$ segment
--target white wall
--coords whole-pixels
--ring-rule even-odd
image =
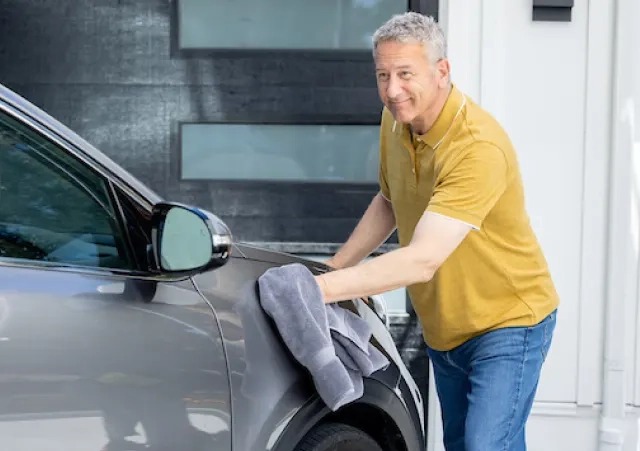
[[[632,120],[633,126],[633,162],[632,166],[633,172],[631,217],[632,249],[634,257],[633,262],[634,266],[629,278],[635,291],[636,304],[634,313],[632,308],[628,315],[628,334],[626,338],[629,345],[627,359],[635,361],[635,373],[627,376],[627,390],[633,398],[635,406],[640,406],[640,32],[636,32],[629,45],[632,49],[633,55],[633,69],[630,77],[632,82],[635,109]],[[633,17],[629,22],[637,24],[640,19],[640,2],[635,1]]]
[[[633,103],[626,103],[625,86],[618,85],[618,95],[613,96],[612,81],[615,6],[617,0],[575,0],[572,22],[532,22],[532,0],[441,0],[440,20],[447,33],[454,82],[501,121],[516,145],[523,173],[530,216],[547,257],[561,298],[556,334],[542,377],[529,429],[530,450],[597,450],[599,417],[603,386],[606,303],[620,298],[620,318],[613,321],[619,328],[619,340],[613,348],[624,350],[623,361],[611,363],[624,369],[625,390],[620,390],[629,407],[627,424],[629,429],[625,450],[636,450],[637,412],[633,405],[640,405],[640,347],[638,343],[640,312],[638,305],[638,256],[640,196],[632,197],[640,192],[640,178],[633,173],[630,147],[620,140],[611,142],[612,109],[613,97],[620,99],[632,110]],[[609,203],[609,168],[613,147],[621,148],[630,161],[616,160],[617,202]],[[441,440],[436,403],[430,413],[437,431],[431,449]],[[634,117],[638,126],[635,162],[640,175],[640,117]],[[640,43],[625,35],[626,49],[635,49],[638,64],[640,56]],[[627,24],[640,22],[640,8],[635,0],[635,16],[627,18]],[[608,233],[610,226],[621,232],[610,243]],[[618,64],[627,72],[629,64],[622,59]],[[626,73],[627,80],[634,80],[640,89],[638,78]],[[627,129],[623,124],[617,131],[622,137]],[[607,267],[610,250],[614,268]],[[621,0],[628,9],[634,0]]]

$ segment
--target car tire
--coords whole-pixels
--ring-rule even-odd
[[[327,423],[318,426],[311,430],[297,447],[295,451],[382,451],[382,449],[376,441],[370,436],[361,430],[345,424],[335,423]]]

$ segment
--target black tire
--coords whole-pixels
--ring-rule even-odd
[[[348,425],[337,423],[326,423],[318,426],[311,430],[297,447],[295,451],[382,451],[382,449],[374,439],[363,431]]]

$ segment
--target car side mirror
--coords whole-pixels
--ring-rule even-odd
[[[156,204],[153,208],[152,221],[152,239],[153,257],[157,271],[168,273],[188,273],[201,271],[221,266],[225,264],[230,256],[232,244],[232,236],[227,226],[216,216],[204,210],[189,206],[176,203],[163,202]]]

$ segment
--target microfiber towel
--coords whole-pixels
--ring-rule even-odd
[[[375,347],[370,343],[371,333],[369,324],[357,315],[352,312],[341,307],[335,303],[327,305],[329,326],[336,354],[347,367],[357,371],[366,377],[381,369],[385,369],[389,364],[388,359]]]
[[[325,304],[320,288],[310,270],[302,264],[296,263],[268,269],[258,280],[260,302],[264,310],[273,320],[284,342],[296,360],[309,370],[318,394],[333,412],[342,406],[359,398],[363,393],[363,378],[378,370],[386,368],[389,363],[385,356],[369,343],[371,332],[369,324],[357,315],[335,304]]]

